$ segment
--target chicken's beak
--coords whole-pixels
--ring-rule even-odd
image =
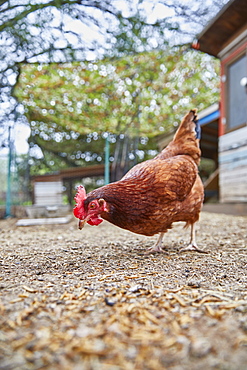
[[[79,220],[79,229],[81,230],[84,226],[87,220],[85,219],[83,220]]]

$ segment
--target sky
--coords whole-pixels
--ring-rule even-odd
[[[25,154],[28,152],[29,146],[27,141],[30,135],[30,128],[28,125],[24,124],[18,124],[15,129],[14,132],[15,149],[18,154]]]

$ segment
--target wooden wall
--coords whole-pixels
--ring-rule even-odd
[[[247,126],[224,135],[219,138],[219,174],[220,196],[220,201],[225,203],[230,202],[247,202]]]
[[[56,205],[57,206],[62,204],[63,186],[63,185],[62,181],[51,181],[49,182],[35,182],[34,185],[34,204],[37,205],[48,206],[52,205]]]

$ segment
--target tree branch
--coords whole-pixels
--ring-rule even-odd
[[[28,15],[35,11],[53,6],[57,8],[58,2],[57,0],[53,0],[49,2],[41,4],[29,4],[28,8],[27,6],[26,6],[24,11],[23,11],[7,21],[0,25],[0,32],[4,30],[6,28],[11,27],[20,20],[24,18]],[[76,0],[60,0],[60,2],[61,6],[66,5],[71,5],[76,4],[79,2]],[[9,7],[8,10],[10,9]]]

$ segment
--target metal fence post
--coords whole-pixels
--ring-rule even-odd
[[[109,154],[110,150],[109,149],[109,135],[108,133],[105,139],[105,164],[104,179],[105,185],[109,184],[110,180],[110,171]]]
[[[6,201],[6,203],[5,217],[11,217],[11,206],[12,202],[11,197],[11,173],[12,155],[12,151],[11,132],[11,126],[9,126],[8,131],[8,141],[9,147],[8,162],[7,181]]]

